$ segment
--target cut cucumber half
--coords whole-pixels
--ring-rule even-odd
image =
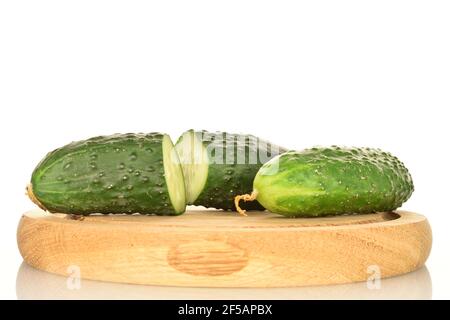
[[[188,130],[178,139],[175,148],[179,156],[184,174],[187,203],[212,208],[228,210],[235,210],[234,196],[245,190],[251,191],[254,177],[261,165],[280,153],[287,150],[251,135],[235,134],[224,132],[213,132]],[[243,204],[246,210],[261,210],[265,209],[258,203]]]
[[[32,175],[28,190],[31,200],[47,211],[83,215],[98,213],[110,214],[133,213],[165,215],[179,215],[185,211],[185,185],[181,166],[179,160],[169,136],[160,133],[135,134],[131,133],[96,137],[90,139],[74,142],[50,152],[37,166]]]

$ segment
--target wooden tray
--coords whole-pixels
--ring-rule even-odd
[[[39,269],[63,275],[78,269],[81,278],[106,281],[140,284],[206,287],[280,287],[334,284],[365,281],[370,277],[388,277],[416,270],[424,264],[430,252],[432,240],[430,227],[425,217],[415,213],[403,211],[365,215],[302,219],[291,219],[264,212],[250,212],[248,217],[243,217],[231,212],[211,211],[189,211],[183,215],[175,217],[124,215],[90,216],[80,219],[74,216],[61,214],[50,214],[40,210],[34,210],[24,214],[19,223],[17,237],[20,252],[27,263]]]

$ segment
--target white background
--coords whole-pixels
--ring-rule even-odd
[[[49,151],[71,141],[108,133],[164,131],[176,139],[181,132],[190,128],[252,133],[293,149],[332,144],[378,147],[394,153],[408,166],[414,179],[416,191],[403,208],[422,213],[428,217],[434,233],[433,250],[427,264],[433,283],[433,298],[450,298],[450,215],[447,204],[450,182],[449,168],[450,46],[450,2],[446,1],[231,1],[0,1],[0,128],[1,132],[0,181],[1,216],[0,223],[0,298],[16,298],[16,275],[22,260],[18,252],[15,237],[16,227],[22,213],[35,206],[24,196],[24,188],[35,165]]]

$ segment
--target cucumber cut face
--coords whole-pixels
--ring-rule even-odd
[[[203,143],[193,131],[186,131],[180,138],[175,147],[176,151],[177,152],[181,163],[185,181],[186,200],[188,204],[193,204],[203,190],[207,180],[209,163],[207,150]]]
[[[184,179],[183,177],[183,173],[177,153],[171,140],[168,136],[164,136],[163,141],[163,156],[165,179],[167,186],[168,191],[171,202],[176,212],[184,212],[186,204],[186,196]]]

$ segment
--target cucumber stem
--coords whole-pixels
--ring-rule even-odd
[[[33,192],[32,188],[32,184],[30,183],[29,183],[26,188],[26,194],[30,199],[33,203],[34,203],[40,208],[46,211],[48,210],[42,205],[42,204],[36,197]]]
[[[236,196],[234,200],[235,206],[237,211],[240,215],[247,216],[246,211],[246,210],[240,208],[239,204],[240,200],[243,200],[244,202],[257,200],[256,199],[257,197],[257,193],[256,191],[252,191],[252,192],[249,196],[249,194],[240,195]]]

